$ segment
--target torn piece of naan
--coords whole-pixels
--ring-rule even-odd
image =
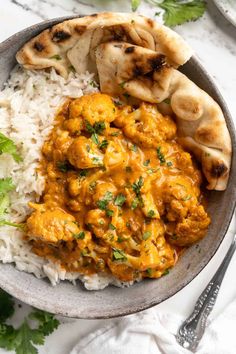
[[[17,54],[15,59],[27,69],[42,69],[54,67],[59,74],[66,78],[72,66],[79,73],[84,73],[85,71],[96,72],[95,57],[95,50],[100,43],[109,42],[115,40],[128,42],[146,48],[150,49],[166,56],[168,63],[176,67],[185,63],[192,56],[192,50],[180,36],[172,30],[148,18],[138,15],[122,13],[102,13],[78,18],[65,21],[45,30],[25,44]]]

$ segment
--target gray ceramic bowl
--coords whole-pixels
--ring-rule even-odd
[[[226,233],[232,216],[236,197],[236,188],[234,182],[236,174],[236,160],[233,156],[229,183],[226,192],[211,192],[209,198],[209,211],[212,221],[208,234],[200,243],[189,248],[185,253],[171,272],[166,276],[158,280],[146,280],[129,288],[122,289],[114,287],[109,287],[101,291],[86,291],[80,283],[74,286],[67,282],[63,282],[56,287],[52,287],[48,281],[39,279],[30,274],[18,271],[10,264],[0,264],[0,287],[21,300],[38,308],[66,316],[89,319],[96,318],[106,318],[124,315],[137,312],[158,304],[173,295],[189,283],[207,264],[216,252]],[[15,53],[24,43],[44,29],[64,20],[66,18],[57,18],[30,27],[14,35],[0,45],[0,88],[7,79],[15,63]],[[236,151],[236,138],[233,123],[226,105],[212,80],[203,68],[195,56],[181,69],[185,74],[203,89],[209,93],[222,107],[232,139],[234,156]]]

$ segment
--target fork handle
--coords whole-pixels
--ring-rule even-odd
[[[219,291],[222,282],[226,271],[228,267],[236,248],[236,237],[234,237],[229,249],[222,262],[214,275],[206,287],[201,294],[197,301],[193,311],[191,315],[185,320],[179,329],[178,333],[176,338],[179,344],[195,353],[195,351],[204,333],[206,325],[207,319],[213,308],[215,304]]]

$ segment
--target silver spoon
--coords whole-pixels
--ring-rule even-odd
[[[201,294],[197,301],[193,311],[191,315],[186,319],[180,327],[176,336],[176,339],[179,344],[185,348],[194,352],[195,352],[200,341],[204,333],[208,317],[212,310],[215,304],[219,291],[222,282],[226,271],[228,267],[232,257],[236,249],[236,235],[235,233],[233,240],[227,253],[215,274]]]

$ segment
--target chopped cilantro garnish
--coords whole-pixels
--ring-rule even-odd
[[[110,230],[116,230],[116,228],[111,222],[108,227]]]
[[[113,195],[112,193],[108,191],[108,192],[105,193],[104,198],[98,201],[97,202],[97,206],[100,207],[98,208],[102,210],[106,210],[107,207],[109,202],[113,199]]]
[[[152,276],[152,269],[150,268],[149,267],[146,271],[149,276]]]
[[[138,196],[140,193],[140,191],[143,185],[144,181],[142,176],[141,175],[136,183],[135,181],[132,185],[132,188],[136,195]]]
[[[17,163],[21,162],[22,160],[21,156],[18,154],[16,145],[15,144],[11,139],[7,138],[4,134],[0,133],[0,154],[4,153],[8,153],[8,154],[12,155],[12,156]]]
[[[163,100],[164,103],[169,104],[170,104],[170,98],[165,98],[167,99]]]
[[[161,165],[163,165],[166,161],[164,156],[162,152],[161,151],[161,147],[158,147],[157,150],[157,155],[159,159]]]
[[[126,81],[122,81],[124,82],[119,83],[119,85],[123,90],[124,88],[125,83],[126,85]]]
[[[152,218],[155,214],[154,210],[149,210],[147,216],[151,218]]]
[[[126,261],[127,259],[126,255],[125,254],[122,250],[114,248],[113,249],[113,260],[117,260]]]
[[[111,133],[111,136],[118,136],[120,133],[118,131],[116,132]]]
[[[120,236],[118,236],[117,241],[119,243],[123,242],[125,240]]]
[[[56,165],[58,169],[59,170],[64,173],[68,171],[72,167],[68,161],[67,160],[65,161],[58,161],[56,164]]]
[[[97,133],[99,136],[105,128],[105,123],[103,121],[99,122],[97,122],[93,125],[91,125],[87,120],[85,123],[86,130],[91,134],[92,134],[92,140],[97,144],[99,144],[97,137]]]
[[[102,149],[106,148],[108,145],[108,141],[104,139],[99,145],[99,148]]]
[[[86,232],[82,231],[77,234],[73,234],[73,237],[76,239],[84,239],[85,237],[85,233]]]
[[[102,122],[96,122],[93,127],[94,127],[95,132],[100,135],[105,128],[105,122],[101,121]]]
[[[97,84],[98,83],[93,80],[92,79],[89,83],[92,87],[96,88],[100,86]]]
[[[92,134],[96,132],[95,131],[92,125],[87,121],[85,123],[86,129],[88,132]]]
[[[127,99],[131,96],[127,93],[124,93],[123,96]]]
[[[190,195],[188,195],[181,200],[186,201],[187,201],[191,199],[193,197]]]
[[[170,161],[168,161],[167,164],[168,167],[170,167],[174,164]]]
[[[91,139],[97,146],[99,143],[98,135],[95,133],[94,132],[91,136]]]
[[[114,202],[115,205],[118,206],[122,207],[122,206],[126,200],[126,198],[124,194],[121,193],[117,195]]]
[[[89,170],[83,169],[79,172],[79,176],[82,177],[86,177],[88,174]]]
[[[58,54],[56,54],[52,56],[51,55],[50,59],[54,59],[58,61],[62,59],[62,57]]]
[[[131,209],[133,210],[137,208],[139,204],[139,200],[137,196],[132,202],[131,205]]]
[[[94,181],[89,184],[89,189],[92,190],[96,187],[97,183],[98,182]]]
[[[150,231],[146,231],[145,233],[144,231],[143,237],[142,235],[143,240],[147,240],[151,235],[151,232]]]
[[[106,215],[110,217],[113,216],[114,212],[113,210],[107,209],[106,210]]]
[[[137,152],[137,145],[134,144],[130,146],[130,150],[134,152]]]
[[[166,269],[163,273],[162,275],[166,275],[169,274],[169,269]]]
[[[144,161],[143,165],[146,166],[148,166],[150,163],[150,159],[146,159],[148,160]]]

